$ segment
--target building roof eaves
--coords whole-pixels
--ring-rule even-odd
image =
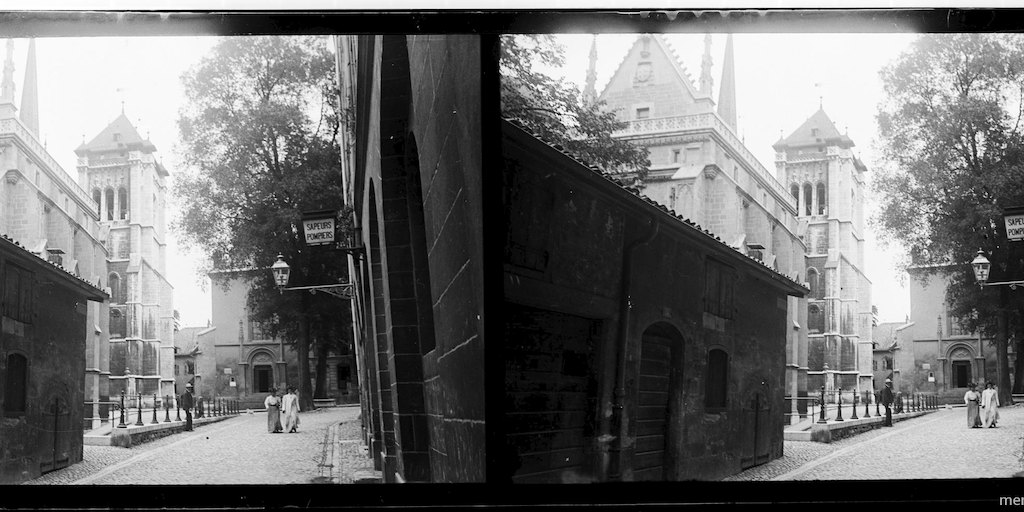
[[[667,207],[634,190],[624,187],[610,178],[608,174],[596,166],[586,164],[577,156],[567,151],[559,145],[544,140],[513,119],[502,118],[507,124],[516,128],[539,143],[560,153],[583,168],[590,170],[592,174],[598,176],[620,190],[627,193],[643,204],[649,209],[653,209],[670,218],[672,224],[680,227],[687,228],[718,248],[738,255],[766,271],[773,277],[805,294],[811,290],[800,283],[768,266],[764,262],[739,251],[708,230],[703,228],[691,220],[676,214]]]

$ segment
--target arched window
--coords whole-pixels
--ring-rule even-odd
[[[803,185],[804,193],[804,209],[805,215],[813,215],[812,206],[812,189],[811,184],[807,183]]]
[[[799,186],[796,184],[792,184],[791,187],[791,194],[797,202],[799,206]]]
[[[121,281],[118,274],[114,273],[110,273],[108,280],[111,291],[111,302],[114,303],[121,304],[125,302],[121,286]]]
[[[106,215],[105,220],[114,220],[114,192],[112,188],[108,188],[105,190],[106,208]]]
[[[821,285],[819,273],[815,268],[812,267],[807,269],[807,277],[810,290],[810,298],[820,299],[823,298],[821,290]]]
[[[92,192],[92,197],[97,206],[97,214],[100,215],[102,214],[101,205],[101,192],[98,188],[94,188]]]
[[[4,412],[5,416],[21,416],[25,414],[27,398],[28,370],[28,362],[26,357],[17,353],[13,353],[8,355],[6,362],[6,373],[4,399]]]
[[[726,407],[727,399],[728,371],[728,356],[725,351],[718,349],[713,349],[708,352],[708,357],[705,405],[706,409],[722,409]]]
[[[824,316],[820,306],[811,304],[808,308],[808,331],[812,333],[819,333],[824,331]]]
[[[826,211],[826,189],[824,183],[817,183],[817,200],[818,198],[817,213],[819,215],[824,215]]]
[[[126,337],[126,318],[120,309],[112,307],[110,310],[110,318],[109,333],[111,338],[122,338]]]
[[[122,187],[118,189],[118,220],[123,220],[127,219],[128,211],[128,198],[126,189]]]

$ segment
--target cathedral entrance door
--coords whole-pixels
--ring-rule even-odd
[[[968,387],[971,380],[971,367],[969,361],[953,361],[952,366],[953,386],[957,388],[964,388]]]
[[[273,378],[273,371],[272,366],[259,364],[253,367],[253,373],[254,391],[258,393],[269,393],[272,386]]]

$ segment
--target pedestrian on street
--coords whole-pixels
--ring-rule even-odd
[[[976,383],[969,383],[969,390],[965,393],[964,400],[967,405],[967,416],[969,428],[980,428],[982,424],[979,413],[980,394],[976,390]]]
[[[268,418],[268,433],[282,433],[282,427],[280,419],[280,409],[281,401],[277,394],[277,388],[271,388],[270,393],[265,400],[265,406],[267,410]]]
[[[284,430],[289,433],[296,433],[299,421],[298,411],[299,413],[299,404],[297,395],[294,387],[288,387],[287,391],[282,400],[282,412],[283,416]]]
[[[885,386],[881,392],[881,400],[882,404],[885,408],[885,420],[883,424],[885,426],[893,427],[892,420],[892,412],[891,408],[893,403],[893,396],[892,383],[891,379],[885,379]]]
[[[986,385],[986,389],[981,394],[980,406],[984,411],[982,418],[982,426],[988,428],[995,428],[999,417],[998,410],[999,404],[998,393],[993,382],[989,381]]]
[[[194,407],[194,399],[192,394],[193,390],[193,384],[187,384],[185,388],[185,392],[180,395],[179,400],[180,407],[185,411],[186,420],[185,431],[193,431],[193,422],[191,409]]]

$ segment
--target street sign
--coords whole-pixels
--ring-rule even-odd
[[[1009,208],[1004,211],[1004,219],[1007,238],[1010,241],[1019,241],[1024,240],[1024,208],[1016,207],[1018,208]]]
[[[330,245],[334,243],[335,239],[335,213],[332,209],[331,211],[311,212],[304,215],[302,221],[305,239],[307,246],[324,245]]]

